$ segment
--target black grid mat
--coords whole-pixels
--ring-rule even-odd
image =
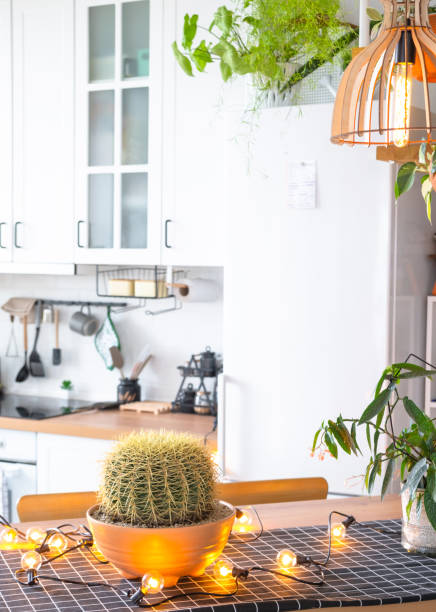
[[[399,537],[383,534],[369,528],[353,526],[348,530],[347,542],[334,545],[332,557],[325,575],[327,584],[321,588],[300,584],[264,572],[252,572],[246,582],[241,583],[237,595],[232,597],[216,598],[206,595],[193,599],[185,597],[158,607],[163,611],[195,610],[195,612],[212,612],[216,607],[221,612],[277,612],[293,610],[409,602],[436,599],[436,560],[420,555],[410,555],[401,546]],[[137,608],[111,590],[99,587],[94,588],[43,581],[43,585],[23,586],[14,581],[13,573],[19,566],[20,554],[15,552],[0,552],[0,610],[15,612],[77,611],[119,612]],[[223,556],[239,567],[260,566],[277,570],[275,556],[280,549],[287,548],[321,560],[327,551],[326,527],[306,527],[266,531],[261,539],[251,543],[234,538],[229,543]],[[87,551],[76,551],[44,568],[44,574],[53,572],[57,577],[97,581],[103,580],[127,589],[130,583],[122,579],[112,566],[98,564]],[[177,587],[165,590],[166,597],[182,591],[202,590],[211,591],[232,590],[233,580],[216,582],[209,571],[202,578],[181,580]],[[400,530],[400,521],[385,521],[366,524],[396,531]],[[297,577],[317,579],[316,575],[304,568],[293,569]],[[154,595],[154,599],[160,599],[162,595]]]

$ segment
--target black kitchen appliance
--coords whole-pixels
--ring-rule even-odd
[[[41,397],[28,395],[8,394],[4,394],[0,399],[0,417],[17,418],[23,418],[37,420],[46,419],[88,410],[107,408],[117,408],[118,404],[112,402],[92,403],[81,400],[71,399],[65,400],[61,398],[51,397]]]

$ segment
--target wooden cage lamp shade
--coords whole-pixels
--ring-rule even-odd
[[[428,13],[429,0],[383,0],[384,10],[384,20],[377,37],[354,58],[345,71],[338,89],[333,114],[331,141],[336,144],[394,145],[398,147],[425,142],[429,144],[436,144],[436,120],[433,126],[428,83],[436,81],[436,35],[431,26]],[[413,117],[412,104],[414,95],[423,101],[424,113],[417,113],[418,118]]]

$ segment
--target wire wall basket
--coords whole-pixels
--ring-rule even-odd
[[[146,307],[148,300],[162,300],[173,299],[174,307],[168,309],[156,311],[146,311],[146,314],[158,314],[179,308],[178,300],[174,294],[173,289],[168,283],[173,283],[182,279],[185,275],[184,270],[171,270],[170,276],[167,266],[130,267],[106,269],[96,265],[96,294],[101,297],[119,298],[131,300],[135,302],[130,308]]]

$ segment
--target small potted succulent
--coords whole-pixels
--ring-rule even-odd
[[[103,555],[127,578],[136,578],[153,572],[162,575],[165,587],[173,586],[181,576],[199,576],[221,553],[227,542],[235,517],[235,509],[227,503],[215,500],[216,468],[209,451],[200,441],[187,434],[161,431],[132,433],[120,441],[104,460],[101,485],[98,494],[99,503],[88,510],[87,518],[97,546]]]
[[[71,380],[63,380],[60,386],[60,388],[62,392],[62,396],[64,400],[68,402],[68,401],[71,397],[71,394],[73,389],[73,385]]]
[[[423,368],[407,361],[403,363],[395,363],[385,369],[377,385],[374,399],[364,411],[360,418],[344,418],[340,416],[336,419],[323,422],[314,437],[312,452],[318,451],[324,454],[326,449],[337,460],[339,446],[348,454],[362,454],[357,441],[357,429],[361,427],[366,430],[366,438],[371,454],[364,478],[364,484],[370,494],[373,489],[376,478],[382,476],[381,496],[384,497],[394,476],[400,477],[402,483],[401,492],[403,512],[402,545],[410,551],[436,554],[436,430],[435,419],[431,419],[407,396],[401,397],[399,391],[400,381],[421,377],[431,377],[436,371]],[[392,415],[402,407],[411,421],[411,425],[399,432],[395,431]]]

